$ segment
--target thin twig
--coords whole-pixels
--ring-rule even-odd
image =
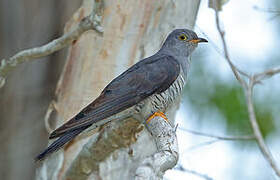
[[[254,74],[254,80],[255,82],[259,82],[263,80],[271,77],[279,73],[280,73],[280,67],[276,67],[278,68],[274,68],[263,71],[264,72]]]
[[[252,98],[253,94],[253,88],[255,83],[255,79],[252,77],[249,82],[249,86],[248,87],[245,91],[246,95],[249,118],[254,134],[256,138],[257,143],[264,157],[269,163],[273,170],[274,170],[278,177],[280,177],[280,171],[277,166],[275,161],[269,149],[266,145],[264,139],[262,135],[258,124],[256,118],[255,111],[253,106],[253,102]]]
[[[241,140],[253,140],[256,138],[253,136],[248,136],[250,135],[246,136],[221,136],[205,133],[192,130],[186,129],[179,127],[180,130],[196,135],[207,137],[214,138],[220,140],[230,141]]]
[[[24,50],[19,52],[13,56],[7,59],[2,59],[0,66],[0,89],[5,83],[5,79],[8,73],[12,70],[18,65],[22,63],[30,61],[34,59],[46,56],[51,54],[69,45],[75,40],[79,38],[81,34],[91,29],[95,30],[100,33],[104,32],[103,31],[100,25],[100,23],[101,19],[99,15],[100,13],[96,11],[103,4],[99,3],[100,4],[96,3],[94,8],[90,15],[82,19],[78,26],[69,32],[65,34],[61,37],[50,42],[49,43],[42,46]]]
[[[267,9],[256,6],[253,6],[254,9],[257,10],[261,12],[273,14],[274,15],[267,20],[271,20],[275,18],[280,15],[280,11],[272,8],[269,8]]]
[[[220,35],[222,41],[224,52],[225,59],[226,59],[230,66],[236,78],[240,83],[243,87],[247,87],[247,85],[245,81],[240,77],[239,73],[247,77],[249,77],[250,76],[246,73],[237,68],[232,62],[229,56],[227,45],[224,37],[225,33],[221,28],[219,17],[219,13],[216,9],[215,12],[216,27]]]
[[[194,150],[202,147],[211,145],[215,143],[220,142],[220,140],[216,139],[214,140],[207,141],[200,143],[199,143],[195,145],[191,146],[186,149],[184,153],[186,152],[193,151]]]
[[[204,179],[207,180],[212,180],[214,179],[210,177],[206,174],[201,173],[193,170],[184,168],[182,165],[178,165],[175,169],[177,169],[177,170],[189,173]]]
[[[203,31],[200,27],[196,25],[196,26],[199,30],[203,36],[205,36],[208,41],[218,54],[223,58],[228,61],[225,56],[224,54],[226,53],[222,51],[214,42],[215,41],[212,41],[210,37],[204,32]],[[248,78],[250,78],[250,76],[246,73],[245,72],[238,69],[236,70],[242,75]],[[219,22],[219,19],[218,20]],[[226,47],[227,49],[227,46]],[[229,58],[229,55],[228,56]]]
[[[266,145],[258,124],[256,119],[255,110],[254,110],[252,97],[253,93],[253,88],[255,84],[260,82],[262,80],[271,77],[276,74],[280,72],[280,68],[270,69],[265,71],[261,73],[258,73],[252,76],[249,76],[248,74],[241,71],[237,69],[231,61],[229,56],[228,53],[226,42],[224,37],[224,33],[221,29],[220,26],[219,15],[217,10],[215,10],[216,23],[217,29],[219,33],[222,40],[224,50],[225,54],[224,52],[225,57],[229,64],[237,80],[239,81],[242,86],[244,90],[247,102],[247,107],[249,115],[249,118],[253,131],[255,137],[258,145],[264,157],[269,163],[271,167],[279,178],[280,176],[280,171],[277,166],[275,161],[269,149]],[[248,75],[249,83],[247,83],[242,79],[241,79],[239,74],[244,74]]]
[[[268,13],[275,13],[280,14],[280,11],[275,9],[270,8],[266,9],[256,6],[253,6],[254,9],[260,11]]]

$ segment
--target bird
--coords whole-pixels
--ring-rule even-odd
[[[187,29],[175,29],[169,34],[159,50],[153,55],[139,61],[110,82],[103,90],[99,96],[67,122],[55,130],[50,134],[49,139],[58,138],[53,142],[43,151],[35,157],[35,160],[43,160],[49,155],[63,147],[66,143],[70,141],[87,129],[94,129],[102,125],[115,120],[132,117],[142,122],[149,123],[156,115],[168,120],[165,114],[174,104],[176,100],[180,97],[182,90],[186,83],[191,61],[190,56],[200,42],[208,42],[206,39],[198,37],[194,31]]]

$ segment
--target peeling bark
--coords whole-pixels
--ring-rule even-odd
[[[144,0],[140,1],[108,0],[104,2],[104,8],[102,16],[102,24],[104,31],[102,36],[93,31],[89,31],[83,34],[68,50],[68,55],[65,66],[56,90],[56,99],[54,102],[56,113],[49,121],[57,127],[68,120],[99,95],[103,88],[115,77],[139,60],[144,57],[150,56],[157,51],[167,34],[175,28],[192,28],[194,23],[199,4],[199,0],[158,1]],[[158,151],[158,145],[146,128],[133,119],[126,119],[119,121],[110,123],[87,134],[81,135],[71,142],[62,150],[54,154],[43,162],[37,170],[37,179],[131,179],[134,177],[138,167],[143,163],[143,159],[154,156]],[[90,13],[93,6],[94,0],[84,0],[83,4],[66,26],[65,31],[67,32],[74,26],[84,17]],[[177,108],[176,106],[167,116],[169,118],[172,128],[174,121],[174,115]],[[174,156],[169,156],[164,150],[165,156],[178,158],[178,155]]]

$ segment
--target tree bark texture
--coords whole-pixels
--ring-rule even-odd
[[[68,52],[67,59],[56,90],[56,96],[52,104],[54,110],[48,121],[52,129],[67,121],[98,96],[104,87],[115,77],[137,62],[137,61],[153,54],[159,49],[167,34],[176,28],[193,28],[200,0],[178,0],[174,1],[160,0],[155,1],[149,0],[136,1],[114,0],[103,0],[104,5],[102,11],[102,24],[104,31],[103,36],[93,31],[89,31],[85,33],[69,47]],[[131,179],[135,176],[136,170],[141,164],[143,159],[156,153],[157,149],[156,145],[150,133],[146,130],[145,126],[133,119],[125,119],[120,121],[110,123],[89,133],[85,133],[81,135],[64,147],[64,149],[57,152],[45,160],[37,170],[37,179]],[[82,5],[65,27],[65,32],[76,26],[81,19],[89,14],[94,6],[95,1],[100,3],[100,0],[84,0]],[[174,124],[174,117],[177,106],[171,114],[167,114],[171,124]]]
[[[36,165],[32,159],[41,149],[45,147],[48,135],[45,130],[43,118],[50,100],[53,98],[57,80],[61,71],[64,61],[62,53],[55,53],[57,54],[28,63],[23,64],[18,67],[8,75],[5,87],[0,89],[0,179],[5,180],[27,180],[34,179],[35,173]],[[20,50],[41,45],[59,36],[62,32],[65,22],[71,17],[73,13],[81,4],[81,0],[73,0],[70,5],[69,0],[62,0],[58,1],[54,0],[43,1],[31,0],[0,0],[0,60],[11,56]]]

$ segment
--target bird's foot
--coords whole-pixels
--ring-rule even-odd
[[[154,117],[159,116],[163,118],[168,122],[168,120],[166,116],[163,112],[157,111],[159,112],[156,112],[147,119],[146,123],[148,124]]]

